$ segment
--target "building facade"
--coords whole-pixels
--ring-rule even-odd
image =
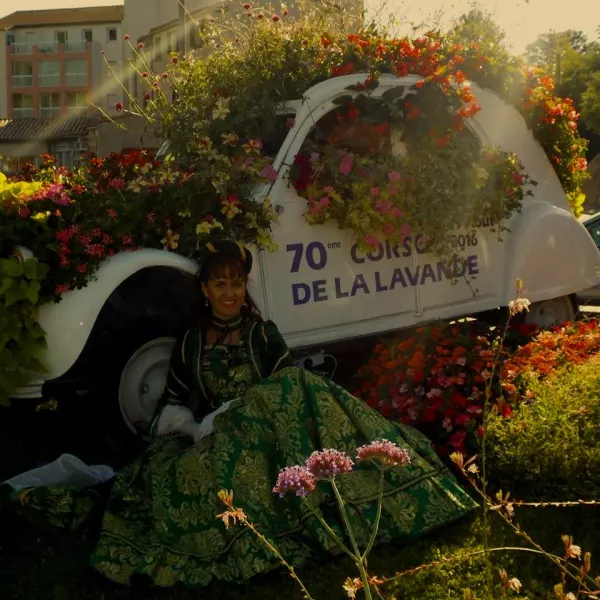
[[[16,12],[0,20],[0,90],[4,90],[0,95],[0,117],[17,118],[49,118],[93,115],[95,105],[106,111],[111,111],[117,102],[123,101],[122,89],[114,75],[122,73],[124,61],[122,24],[124,12],[123,6],[110,6],[66,10],[62,9]]]

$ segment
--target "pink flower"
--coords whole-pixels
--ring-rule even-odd
[[[156,217],[154,210],[146,215],[146,220],[150,223],[154,223],[155,221],[155,215]]]
[[[120,112],[124,110],[124,105],[122,102],[119,102],[115,103],[114,107],[117,112]]]
[[[56,286],[55,292],[57,295],[61,295],[69,291],[69,285],[67,284],[60,284]]]
[[[161,76],[163,79],[167,79],[169,75],[167,72],[163,72],[161,75]]]
[[[295,120],[293,117],[289,117],[286,121],[286,126],[290,129],[294,127],[295,125]]]
[[[70,205],[71,201],[70,197],[64,192],[59,195],[57,195],[54,199],[53,197],[53,202],[61,206],[65,206]]]
[[[281,19],[280,15],[274,14],[272,16],[272,21],[275,22],[279,22]]]
[[[76,269],[79,273],[84,274],[87,272],[87,264],[80,264],[76,266]]]
[[[310,163],[314,165],[314,164],[318,164],[320,160],[320,154],[316,152],[312,152],[310,158]]]
[[[379,246],[379,242],[377,238],[373,235],[368,235],[364,237],[364,242],[370,246]]]
[[[82,194],[84,191],[85,193],[85,187],[79,184],[75,184],[71,186],[71,192],[74,194]]]
[[[26,207],[22,207],[19,211],[19,216],[24,219],[26,219],[30,217],[31,211],[30,209]]]
[[[109,180],[109,187],[113,188],[114,189],[123,189],[125,186],[125,182],[123,179],[119,178],[114,178]]]
[[[349,175],[352,170],[354,161],[353,155],[349,154],[345,154],[340,163],[339,168],[339,172],[344,175]]]
[[[383,233],[387,235],[391,235],[394,231],[394,226],[391,224],[389,223],[385,225],[383,229]]]
[[[400,231],[401,236],[405,236],[409,234],[412,230],[412,226],[408,223],[405,223],[401,226]]]
[[[85,249],[85,253],[90,256],[98,258],[103,258],[105,250],[103,244],[89,244]]]
[[[124,40],[127,41],[130,39],[130,35],[129,34],[125,34],[123,37]]]
[[[385,201],[377,200],[375,203],[375,207],[380,214],[385,215],[389,213],[393,207],[393,203],[389,201]]]
[[[286,492],[295,492],[296,496],[301,497],[305,497],[316,488],[316,477],[304,466],[293,466],[287,467],[280,471],[275,487],[272,492],[278,494],[282,498]]]
[[[404,214],[400,209],[395,206],[391,209],[390,214],[394,219],[398,219],[404,216]]]
[[[145,71],[141,73],[142,78],[148,78],[149,74],[147,71]]]
[[[103,57],[105,55],[105,51],[103,49],[102,51],[101,49],[100,53]]]
[[[401,177],[401,174],[397,171],[393,171],[388,174],[388,178],[390,182],[396,182],[400,181]]]
[[[177,56],[173,56],[172,58],[171,56],[171,60],[172,64],[176,65],[177,64],[179,59],[178,58]]]
[[[146,45],[142,42],[138,42],[137,46],[139,49],[143,49],[145,46]]]
[[[107,215],[110,219],[114,219],[113,220],[117,218],[117,212],[116,210],[111,208],[112,209],[107,209]]]
[[[371,188],[371,195],[372,197],[376,197],[380,195],[380,188],[376,186]]]
[[[278,175],[277,171],[271,166],[273,165],[266,165],[260,173],[260,176],[272,182],[276,180]]]
[[[129,246],[133,244],[133,240],[131,236],[129,235],[123,235],[121,239],[121,244],[122,242],[123,246]]]
[[[359,462],[370,460],[378,460],[387,465],[405,466],[411,463],[410,457],[407,451],[399,447],[398,445],[387,440],[376,440],[367,445],[359,447],[356,454],[357,460]]]
[[[350,457],[346,453],[333,449],[325,449],[321,451],[314,451],[305,463],[306,468],[312,473],[317,480],[322,479],[328,479],[352,471],[354,463]]]

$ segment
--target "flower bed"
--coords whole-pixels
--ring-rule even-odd
[[[510,352],[507,345],[498,353],[497,342],[488,336],[478,334],[473,325],[462,323],[451,326],[435,326],[417,329],[412,337],[396,339],[376,347],[369,361],[358,374],[361,382],[356,394],[388,418],[420,429],[434,441],[439,452],[444,455],[476,448],[481,435],[486,387],[490,388],[493,411],[508,418],[520,401],[534,399],[531,383],[551,379],[568,368],[585,363],[600,351],[600,328],[596,320],[571,324],[535,334],[529,342]],[[529,326],[515,326],[514,331],[521,339],[534,333]],[[497,356],[501,362],[496,377],[491,380]]]

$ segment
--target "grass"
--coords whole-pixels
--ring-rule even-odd
[[[523,407],[509,420],[493,421],[490,428],[490,466],[494,484],[512,492],[513,497],[565,499],[564,494],[574,497],[599,498],[600,400],[600,359],[595,359],[582,367],[564,374],[551,385],[535,386],[537,402]],[[26,600],[186,599],[203,598],[241,600],[300,599],[301,595],[296,585],[284,571],[280,570],[237,586],[215,584],[198,592],[182,589],[157,590],[144,587],[142,583],[126,588],[112,584],[87,566],[87,561],[94,544],[98,523],[92,524],[84,534],[46,531],[4,515],[0,519],[0,598]],[[480,512],[405,546],[376,547],[370,558],[369,569],[372,574],[387,576],[460,553],[481,551],[482,528]],[[381,588],[385,600],[403,599],[440,600],[463,599],[466,587],[481,599],[485,580],[483,555],[466,560],[446,563],[406,576]],[[561,534],[572,534],[574,543],[600,557],[600,507],[580,506],[571,508],[517,509],[516,519],[527,532],[548,551],[563,556]],[[65,431],[58,430],[59,414],[38,418],[36,425],[17,427],[4,419],[0,423],[0,477],[30,467],[37,446],[36,462],[54,458],[67,442],[66,433],[74,424],[63,424]],[[496,582],[498,568],[503,567],[511,577],[518,577],[524,586],[520,597],[535,600],[554,600],[553,586],[561,581],[560,572],[542,557],[530,553],[501,551],[492,554]],[[314,598],[332,600],[347,598],[342,586],[346,577],[357,575],[347,560],[342,558],[305,568],[299,573]],[[496,515],[492,515],[492,547],[521,546],[525,545]],[[100,438],[94,441],[87,435],[88,446],[79,453],[86,460],[95,460],[100,454]],[[599,563],[592,566],[592,575],[600,574]],[[498,586],[493,597],[503,597]],[[118,449],[111,457],[116,460],[120,453]]]

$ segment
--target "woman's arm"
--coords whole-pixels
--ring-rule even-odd
[[[277,371],[293,364],[290,357],[290,353],[286,343],[276,325],[271,321],[267,321],[262,324],[262,341],[263,345],[262,352],[263,376],[268,377]]]
[[[158,405],[150,427],[151,436],[162,435],[179,432],[191,434],[190,426],[195,424],[193,413],[187,404],[189,400],[192,388],[192,380],[188,364],[191,359],[188,342],[191,331],[187,331],[185,335],[178,339],[172,351],[165,391]]]

